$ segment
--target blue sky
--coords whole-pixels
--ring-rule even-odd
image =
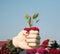
[[[44,39],[48,39],[57,40],[60,44],[60,0],[0,0],[0,40],[3,40],[10,39],[17,35],[24,27],[28,27],[28,25],[24,16],[25,16],[26,12],[27,13],[30,15],[34,15],[32,14],[38,12],[39,14],[38,18],[40,19],[40,22],[37,24],[34,25],[37,26],[40,30],[41,41],[46,40]]]

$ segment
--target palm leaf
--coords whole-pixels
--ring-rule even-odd
[[[39,13],[34,13],[33,17],[31,18],[36,19],[38,17]]]
[[[26,13],[25,18],[28,19],[29,17],[28,13],[27,15]]]
[[[28,20],[28,23],[30,27],[32,27],[31,20],[31,16]]]

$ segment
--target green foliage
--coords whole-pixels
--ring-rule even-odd
[[[26,13],[25,18],[28,19],[29,17],[28,13],[27,15]]]
[[[39,13],[34,13],[33,18],[34,19],[36,19],[38,17]]]
[[[38,17],[39,13],[34,13],[33,16],[28,16],[30,15],[26,14],[25,17],[30,28],[31,27],[33,26],[32,22],[33,23],[32,21]],[[36,24],[38,21],[37,19]]]
[[[60,44],[58,44],[58,48],[60,48]]]
[[[31,17],[28,19],[28,23],[30,27],[32,27],[31,18]]]
[[[16,54],[20,52],[20,49],[13,46],[11,40],[6,46],[6,50],[7,48],[10,52],[11,51],[12,54]]]

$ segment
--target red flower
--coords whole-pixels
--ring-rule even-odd
[[[49,39],[48,39],[42,42],[44,43],[41,44],[41,48],[42,47],[46,48],[48,45]]]

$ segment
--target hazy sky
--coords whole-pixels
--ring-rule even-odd
[[[28,25],[24,16],[25,16],[26,12],[27,13],[30,15],[34,15],[32,14],[38,12],[39,13],[39,17],[38,17],[40,20],[41,21],[37,24],[34,25],[36,26],[40,29],[41,41],[46,40],[44,39],[48,39],[57,40],[60,44],[60,0],[0,0],[0,40],[3,40],[10,39],[17,35],[24,27],[28,27]]]

